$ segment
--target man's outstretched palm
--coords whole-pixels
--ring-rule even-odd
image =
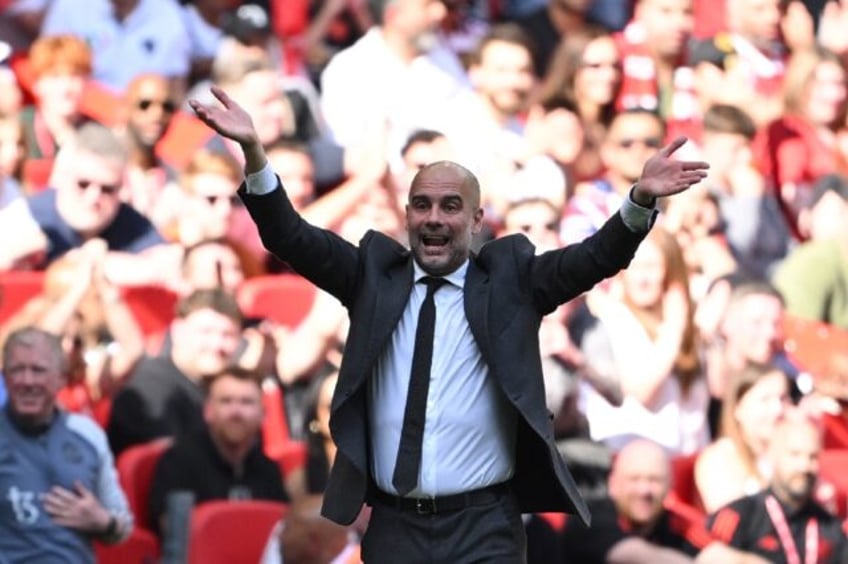
[[[242,145],[248,145],[257,143],[256,133],[250,115],[217,86],[212,86],[211,91],[215,98],[221,102],[222,108],[215,105],[205,105],[196,100],[190,100],[189,104],[199,119],[219,134]]]
[[[672,158],[673,154],[688,140],[682,136],[677,138],[668,145],[661,149],[645,163],[641,176],[637,184],[637,190],[643,194],[655,198],[667,196],[684,191],[706,178],[709,164],[701,161],[682,161]]]

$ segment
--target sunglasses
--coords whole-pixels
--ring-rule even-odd
[[[136,105],[142,111],[147,111],[155,105],[160,107],[164,112],[170,114],[176,112],[176,104],[171,100],[167,100],[161,101],[149,99],[140,99]]]
[[[529,233],[534,230],[540,227],[540,226],[531,224],[523,224],[517,227],[524,233]],[[558,230],[559,225],[556,221],[552,221],[541,226],[545,230],[554,232]]]
[[[638,144],[651,149],[659,149],[662,145],[662,140],[658,137],[649,137],[645,138],[625,138],[616,142],[616,145],[624,149],[629,149]]]
[[[110,196],[116,195],[120,189],[120,185],[110,184],[104,184],[85,179],[77,179],[77,187],[80,191],[85,192],[91,188],[98,187],[100,194]]]
[[[230,196],[226,195],[205,195],[201,196],[210,206],[214,206],[220,201],[227,201],[234,205],[240,201],[238,197],[234,195]]]

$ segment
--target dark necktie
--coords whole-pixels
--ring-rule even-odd
[[[421,459],[426,406],[430,379],[436,313],[434,294],[447,280],[428,277],[421,280],[427,287],[427,293],[420,309],[416,332],[411,372],[401,437],[395,469],[392,482],[399,494],[403,497],[417,486]]]

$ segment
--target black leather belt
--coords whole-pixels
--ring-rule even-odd
[[[399,510],[415,512],[420,515],[436,515],[461,510],[469,507],[483,505],[495,502],[510,490],[509,482],[503,482],[472,491],[443,496],[421,498],[401,497],[387,493],[375,487],[371,491],[371,499],[376,502]]]

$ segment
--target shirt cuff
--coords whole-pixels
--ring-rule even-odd
[[[625,225],[634,233],[641,233],[650,230],[655,222],[658,214],[658,211],[655,206],[647,207],[640,205],[633,201],[632,196],[632,187],[627,196],[622,203],[619,212]]]
[[[245,189],[248,194],[257,195],[264,195],[272,192],[277,188],[278,184],[277,176],[271,167],[270,163],[266,163],[266,165],[259,171],[247,175],[245,185]]]

